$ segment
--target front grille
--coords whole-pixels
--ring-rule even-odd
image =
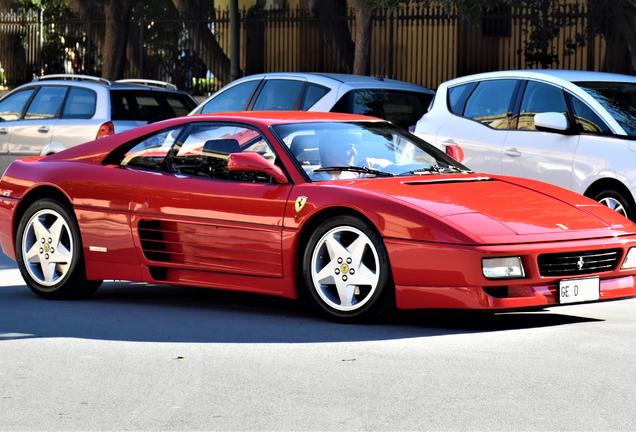
[[[541,276],[560,276],[579,275],[609,271],[615,269],[622,254],[622,249],[610,249],[602,250],[547,254],[539,255],[538,260],[539,269]]]

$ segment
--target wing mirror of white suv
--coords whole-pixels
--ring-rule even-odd
[[[534,123],[537,130],[541,131],[561,133],[566,133],[569,128],[568,119],[564,113],[552,112],[546,112],[542,113],[538,113],[534,115]]]

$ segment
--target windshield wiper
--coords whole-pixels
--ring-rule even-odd
[[[399,175],[420,174],[447,173],[472,173],[472,170],[465,170],[458,168],[454,166],[448,166],[444,167],[437,165],[430,165],[432,166],[420,168],[402,173]]]
[[[375,175],[379,177],[390,177],[394,176],[394,174],[370,168],[366,167],[356,166],[329,166],[315,169],[313,172],[318,172],[341,171],[347,171],[359,173]]]

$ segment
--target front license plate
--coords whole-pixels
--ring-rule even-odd
[[[562,280],[560,281],[558,295],[559,303],[564,304],[598,300],[600,297],[600,282],[598,277],[588,278]]]

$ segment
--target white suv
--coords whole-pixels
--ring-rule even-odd
[[[494,72],[463,77],[441,84],[430,109],[417,123],[415,134],[444,150],[449,146],[461,146],[465,156],[464,163],[476,171],[531,178],[571,189],[599,201],[633,220],[636,215],[636,77],[596,72],[553,70],[527,70]]]
[[[153,122],[189,113],[197,105],[192,97],[171,84],[152,80],[123,80],[112,82],[100,78],[80,75],[47,75],[17,88],[0,99],[0,173],[15,158],[37,155],[47,155],[98,138]]]

